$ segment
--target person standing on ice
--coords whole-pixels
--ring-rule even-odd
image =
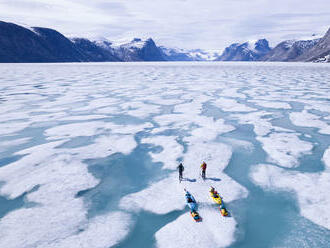
[[[206,177],[206,172],[207,164],[203,161],[202,165],[200,167],[202,170],[202,177],[204,181]]]
[[[180,184],[182,179],[183,179],[183,175],[184,167],[182,163],[181,162],[177,168],[179,172],[179,178]]]

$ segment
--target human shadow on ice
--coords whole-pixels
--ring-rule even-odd
[[[205,180],[219,181],[221,181],[221,179],[219,178],[214,178],[206,177]]]
[[[182,181],[195,182],[196,182],[196,179],[184,178],[182,178]]]

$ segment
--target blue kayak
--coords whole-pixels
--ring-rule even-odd
[[[186,192],[185,196],[188,207],[192,210],[190,211],[197,211],[198,209],[198,205],[196,201],[192,195],[187,191]]]

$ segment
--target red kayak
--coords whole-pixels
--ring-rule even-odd
[[[202,220],[202,219],[199,215],[199,213],[195,211],[191,211],[190,213],[193,218],[196,222],[201,222]]]

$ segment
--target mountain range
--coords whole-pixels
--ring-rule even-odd
[[[162,46],[157,46],[151,38],[144,40],[136,38],[130,41],[118,44],[108,40],[92,40],[84,38],[69,38],[55,30],[47,28],[35,27],[25,27],[12,23],[0,21],[0,62],[95,62],[118,61],[297,61],[330,62],[330,28],[322,39],[304,40],[297,41],[291,40],[283,41],[272,49],[266,39],[261,39],[253,42],[235,43],[229,46],[221,53],[213,51],[207,51],[200,49],[189,50],[169,48]]]

